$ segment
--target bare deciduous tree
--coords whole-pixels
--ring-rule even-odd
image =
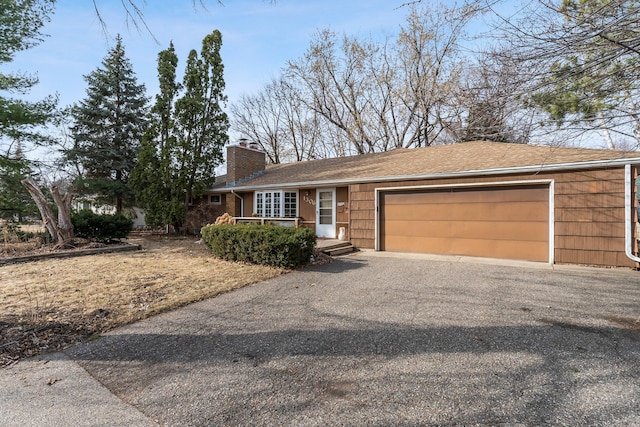
[[[33,178],[27,178],[21,182],[28,191],[35,202],[40,212],[44,224],[52,238],[59,246],[65,246],[71,242],[74,236],[73,230],[73,225],[71,221],[71,202],[74,196],[70,193],[60,194],[58,186],[53,184],[50,188],[51,192],[58,211],[57,218],[49,202],[42,192]]]
[[[514,62],[500,52],[491,51],[480,56],[477,63],[468,66],[463,73],[460,86],[455,95],[453,106],[456,112],[455,121],[447,129],[455,141],[463,141],[484,140],[500,142],[528,143],[537,123],[537,113],[535,109],[526,106],[522,95],[531,86],[519,64]]]
[[[523,15],[527,17],[519,21],[504,19],[500,29],[506,50],[513,60],[530,65],[532,72],[527,76],[537,84],[532,86],[530,99],[560,128],[567,128],[586,132],[599,131],[610,148],[630,140],[640,143],[640,117],[637,110],[640,105],[640,17],[640,4],[631,0],[563,0],[540,0],[528,3]],[[540,65],[546,67],[541,73]]]
[[[238,102],[231,106],[231,112],[234,118],[233,125],[235,129],[255,142],[266,152],[270,163],[274,164],[283,162],[309,160],[316,157],[315,149],[321,134],[317,115],[305,108],[301,101],[298,91],[282,79],[274,79],[261,91],[254,95],[243,95]]]
[[[340,141],[346,141],[355,153],[360,154],[397,148],[426,146],[438,143],[452,113],[450,102],[459,82],[462,65],[459,53],[459,43],[464,36],[464,27],[478,11],[476,7],[450,8],[439,6],[420,9],[412,8],[406,22],[396,39],[379,42],[344,36],[340,40],[336,34],[328,30],[319,32],[304,56],[288,63],[286,79],[301,90],[304,106],[322,116]]]

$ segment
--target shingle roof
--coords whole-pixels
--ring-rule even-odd
[[[572,165],[584,163],[587,168],[590,162],[615,162],[624,159],[634,159],[633,163],[640,163],[640,152],[561,147],[540,146],[487,142],[469,142],[457,144],[408,149],[398,149],[388,152],[274,165],[269,166],[264,174],[243,183],[236,188],[250,189],[256,187],[309,185],[315,183],[326,184],[403,178],[407,179],[449,174],[477,173],[483,171],[506,170],[530,167],[543,169],[554,166]]]
[[[215,176],[215,181],[214,185],[209,189],[212,190],[218,190],[226,187],[227,176],[226,175],[219,175]]]

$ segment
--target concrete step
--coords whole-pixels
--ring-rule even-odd
[[[335,239],[319,239],[316,243],[316,247],[321,250],[330,249],[338,247],[348,246],[352,243],[348,241],[342,241]]]
[[[352,253],[355,249],[355,247],[349,243],[346,245],[342,245],[325,249],[322,249],[322,252],[328,255],[333,256],[344,255],[342,254]]]

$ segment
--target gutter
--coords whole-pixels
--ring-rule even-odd
[[[240,213],[240,217],[243,217],[244,215],[244,201],[243,197],[238,194],[232,189],[231,191],[230,189],[231,194],[232,194],[239,199],[240,199],[241,209]]]
[[[640,262],[640,257],[634,256],[633,253],[633,219],[632,210],[633,206],[632,199],[632,182],[631,165],[626,163],[625,168],[625,253],[628,258],[636,262]]]
[[[559,171],[614,167],[630,164],[636,164],[640,163],[640,158],[623,158],[623,159],[565,163],[548,165],[523,166],[519,167],[473,170],[417,175],[403,175],[380,177],[358,178],[352,178],[332,180],[320,180],[270,184],[238,186],[234,187],[234,190],[250,191],[262,189],[270,189],[312,187],[330,186],[365,183],[397,181],[439,179],[484,176],[525,173],[535,173]],[[223,193],[225,189],[221,189]]]

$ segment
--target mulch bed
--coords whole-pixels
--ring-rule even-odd
[[[28,256],[67,253],[71,253],[88,249],[103,248],[114,245],[120,246],[124,243],[118,242],[114,242],[113,244],[109,244],[94,242],[82,239],[75,239],[66,247],[60,247],[56,245],[42,243],[40,239],[36,238],[27,242],[18,242],[0,243],[0,260],[9,260],[16,258]]]
[[[24,319],[6,319],[9,321],[0,321],[0,337],[2,338],[0,346],[0,367],[5,367],[13,364],[22,359],[53,351],[60,351],[73,344],[87,340],[104,330],[103,321],[100,317],[86,316],[72,316],[73,320],[66,314],[50,313],[47,322],[31,322]]]

